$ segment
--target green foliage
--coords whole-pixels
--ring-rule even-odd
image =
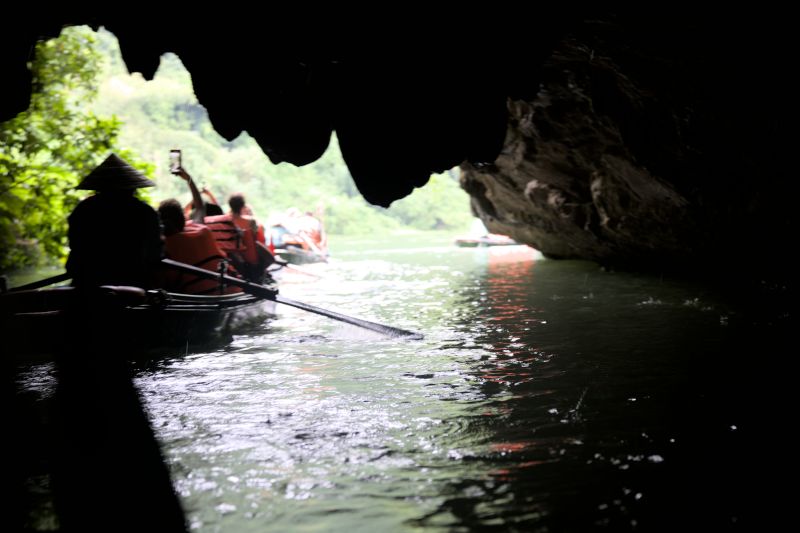
[[[326,229],[332,234],[367,234],[406,227],[456,230],[468,227],[470,218],[467,197],[451,174],[433,176],[429,184],[387,209],[371,206],[360,196],[342,159],[335,134],[326,153],[316,162],[300,168],[284,163],[273,165],[246,131],[230,142],[215,132],[204,107],[196,99],[189,75],[177,55],[166,53],[152,82],[128,73],[115,37],[104,29],[96,33],[85,27],[65,29],[59,38],[38,44],[31,68],[34,86],[30,109],[0,126],[0,271],[65,257],[67,217],[82,195],[73,187],[112,150],[157,182],[157,189],[142,193],[152,203],[173,196],[186,203],[190,197],[184,182],[168,172],[168,153],[171,148],[182,149],[184,165],[199,184],[207,186],[222,204],[232,192],[243,192],[260,219],[294,206],[303,211],[324,207]]]
[[[469,210],[465,193],[460,188],[457,177],[453,171],[443,174],[433,175],[427,185],[414,191],[410,196],[394,202],[388,210],[394,218],[406,225],[420,230],[441,229],[462,229],[468,227],[473,218]]]
[[[59,38],[37,43],[34,60],[29,66],[32,73],[33,89],[29,110],[0,125],[0,270],[5,271],[64,257],[67,251],[67,216],[85,193],[73,190],[81,179],[113,150],[120,123],[115,118],[103,118],[86,109],[85,104],[97,95],[97,83],[102,57],[94,46],[95,34],[86,27],[65,28]],[[148,166],[137,163],[131,152],[118,151],[119,155],[146,172]]]
[[[99,113],[116,115],[123,123],[120,135],[120,143],[133,149],[154,164],[157,187],[153,192],[154,201],[176,196],[183,204],[191,199],[185,183],[168,172],[168,153],[171,148],[182,149],[184,166],[198,184],[207,186],[222,204],[232,192],[243,192],[258,216],[263,219],[292,207],[313,211],[322,203],[326,228],[331,234],[361,234],[408,226],[421,229],[465,229],[471,220],[467,196],[450,174],[434,176],[429,184],[387,209],[371,206],[360,196],[342,159],[335,134],[326,153],[316,162],[299,168],[287,163],[272,164],[254,140],[246,132],[229,142],[214,131],[205,108],[199,104],[192,88],[190,75],[175,54],[165,53],[152,81],[146,81],[138,74],[131,75],[119,68],[117,38],[102,30],[98,35],[99,45],[108,59],[95,109]]]
[[[61,37],[37,44],[35,58],[30,66],[33,80],[33,92],[29,109],[0,127],[0,269],[5,270],[38,262],[43,256],[60,257],[64,255],[66,243],[66,216],[80,198],[73,189],[83,174],[100,162],[102,156],[111,148],[119,123],[112,119],[104,119],[81,109],[80,104],[97,93],[95,80],[101,57],[91,45],[93,38],[91,32],[75,28],[63,30]]]

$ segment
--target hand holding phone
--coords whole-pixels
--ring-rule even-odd
[[[170,172],[177,175],[182,167],[181,156],[181,150],[177,149],[172,149],[170,152]]]

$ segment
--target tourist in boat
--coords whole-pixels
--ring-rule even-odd
[[[183,179],[187,184],[191,193],[192,199],[184,208],[184,212],[186,220],[191,220],[197,223],[202,223],[206,216],[212,216],[218,214],[222,214],[222,210],[218,207],[209,209],[211,202],[203,201],[201,192],[197,187],[192,177],[183,166],[179,166],[171,169],[171,173]]]
[[[327,237],[320,219],[315,216],[312,212],[307,211],[302,218],[302,230],[308,237],[317,253],[323,254],[327,254]]]
[[[195,223],[206,225],[221,251],[232,261],[238,271],[248,280],[258,283],[264,282],[267,267],[274,262],[274,257],[266,247],[263,227],[256,222],[241,193],[231,195],[229,202],[231,209],[228,214],[223,214],[213,194],[204,187],[202,193],[195,184],[193,179],[183,166],[178,166],[171,172],[187,182],[192,196],[192,201],[184,209],[185,215]],[[205,194],[209,201],[202,200],[202,194]]]
[[[206,198],[202,201],[205,211],[205,216],[215,216],[224,214],[224,210],[218,203],[212,192],[207,187],[202,187],[199,192],[201,196]],[[187,219],[193,219],[197,211],[194,208],[195,202],[194,198],[184,206],[184,214]],[[190,180],[192,178],[186,172],[186,174]]]
[[[258,224],[252,213],[252,209],[246,203],[245,196],[241,193],[235,193],[230,196],[228,201],[230,209],[229,213],[237,227],[246,230],[252,231],[254,236],[258,233]]]
[[[173,198],[161,202],[158,211],[163,225],[165,241],[165,253],[168,258],[214,272],[234,275],[236,271],[227,264],[228,259],[218,246],[210,230],[204,225],[185,220],[183,210],[179,202]],[[240,288],[232,286],[221,289],[219,282],[168,269],[163,271],[163,287],[169,291],[196,294],[212,294],[241,292]]]
[[[237,270],[249,281],[260,283],[264,282],[267,275],[266,268],[275,261],[274,257],[259,238],[258,223],[250,214],[243,195],[234,193],[229,201],[232,211],[223,215],[205,217],[204,222],[212,232],[219,246],[233,262]]]
[[[283,239],[286,243],[298,245],[303,249],[322,257],[327,256],[327,240],[321,220],[309,211],[303,214],[295,207],[291,207],[286,212],[286,216],[281,220],[280,224],[288,231],[290,235],[284,235]]]
[[[251,215],[252,211],[246,203],[244,195],[240,193],[230,195],[229,202],[230,211],[228,215],[239,231],[244,244],[244,249],[241,255],[246,278],[257,282],[261,282],[267,267],[275,261],[274,257],[264,244],[263,228],[259,239],[259,225],[255,218]]]
[[[245,204],[241,211],[242,215],[248,216],[252,218],[256,221],[257,230],[256,235],[256,241],[262,244],[266,245],[266,235],[264,225],[259,222],[252,209],[249,205]]]
[[[220,206],[212,192],[208,188],[204,187],[199,191],[209,199],[204,202],[206,209],[206,216],[212,216],[224,214],[224,209]]]
[[[116,155],[112,153],[104,162],[87,175],[77,188],[81,190],[92,190],[96,192],[79,203],[68,218],[69,226],[68,235],[70,251],[66,266],[75,286],[126,285],[148,288],[156,285],[156,272],[159,266],[162,252],[162,241],[159,217],[154,209],[134,196],[135,189],[154,186],[153,182]]]

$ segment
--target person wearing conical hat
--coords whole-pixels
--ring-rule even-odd
[[[78,204],[68,218],[70,252],[66,266],[75,286],[128,285],[147,288],[155,285],[155,273],[160,262],[163,244],[159,219],[154,209],[134,196],[135,189],[154,186],[153,182],[115,154],[111,155],[83,179],[76,189],[97,191],[94,195],[87,197]]]

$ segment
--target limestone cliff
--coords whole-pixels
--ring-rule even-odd
[[[666,270],[741,263],[768,253],[776,263],[786,250],[792,199],[788,107],[791,99],[779,57],[786,52],[776,43],[767,40],[754,47],[752,39],[743,39],[738,28],[715,28],[683,21],[662,25],[637,19],[584,20],[560,42],[542,67],[540,85],[532,91],[533,97],[508,100],[509,118],[504,148],[493,164],[477,166],[466,162],[462,167],[462,185],[472,196],[472,207],[492,231],[506,234],[537,248],[550,257],[593,259],[609,265]]]

